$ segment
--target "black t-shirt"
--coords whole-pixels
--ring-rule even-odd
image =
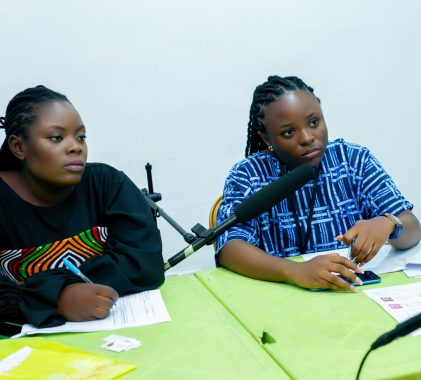
[[[73,190],[66,200],[51,207],[42,207],[31,205],[22,199],[0,178],[0,321],[23,323],[28,322],[38,326],[53,326],[65,322],[61,316],[56,315],[56,302],[64,285],[82,281],[63,267],[62,258],[68,257],[94,282],[113,287],[121,295],[157,288],[164,280],[164,275],[161,239],[150,209],[139,189],[124,173],[104,164],[88,164],[80,182]]]

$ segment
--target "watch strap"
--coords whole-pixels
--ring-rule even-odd
[[[395,240],[399,238],[403,231],[403,225],[399,218],[398,217],[394,215],[389,213],[384,213],[386,214],[382,215],[386,217],[394,223],[395,227],[391,234],[390,234],[388,239],[391,240]]]

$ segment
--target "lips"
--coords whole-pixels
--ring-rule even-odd
[[[69,170],[70,171],[74,171],[76,172],[81,171],[83,170],[85,165],[84,161],[78,160],[77,161],[73,161],[68,163],[64,165],[65,169]]]
[[[303,154],[302,153],[302,157],[308,160],[309,160],[319,155],[321,149],[317,148],[314,148],[307,151]]]

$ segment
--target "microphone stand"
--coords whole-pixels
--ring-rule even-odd
[[[215,228],[207,229],[198,223],[191,229],[196,236],[187,233],[176,223],[164,213],[149,197],[149,193],[153,193],[153,191],[148,192],[145,188],[144,193],[148,202],[155,211],[157,215],[163,215],[166,220],[183,235],[190,245],[171,258],[164,265],[165,271],[180,262],[205,245],[210,245],[220,235],[236,223],[244,223],[256,217],[269,210],[283,199],[284,199],[300,188],[310,180],[315,180],[317,177],[312,167],[308,164],[304,164],[294,169],[285,175],[253,194],[236,206],[232,215],[222,223]],[[150,170],[148,165],[146,170]],[[151,180],[149,185],[152,186]]]
[[[191,230],[196,234],[194,235],[190,233],[185,230],[171,217],[161,208],[155,203],[163,199],[160,193],[155,193],[153,188],[152,175],[152,165],[148,162],[145,167],[147,174],[148,189],[141,189],[142,194],[144,195],[147,202],[153,211],[153,215],[156,221],[157,217],[161,216],[175,229],[181,234],[186,242],[190,244],[206,235],[206,228],[198,223]]]
[[[152,165],[148,162],[145,166],[145,168],[147,175],[148,190],[144,189],[141,190],[143,194],[153,201],[153,202],[157,202],[163,199],[160,193],[155,193],[153,188],[152,173]],[[156,223],[156,210],[153,209],[152,213]]]

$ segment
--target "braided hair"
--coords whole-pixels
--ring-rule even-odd
[[[277,76],[269,76],[267,81],[256,87],[253,96],[250,112],[248,126],[247,143],[245,153],[246,157],[253,153],[267,149],[266,145],[259,135],[258,132],[266,133],[264,122],[265,110],[267,105],[275,101],[288,92],[298,90],[307,91],[314,95],[314,90],[298,77],[294,76],[281,77]],[[321,101],[316,97],[319,102]]]
[[[37,120],[37,113],[41,104],[51,102],[66,102],[70,103],[66,96],[40,85],[35,87],[28,88],[14,96],[10,101],[6,109],[5,117],[0,117],[0,127],[5,129],[6,136],[0,151],[0,170],[20,170],[21,166],[20,160],[12,154],[8,145],[8,138],[13,135],[28,139],[28,128],[32,126]]]

